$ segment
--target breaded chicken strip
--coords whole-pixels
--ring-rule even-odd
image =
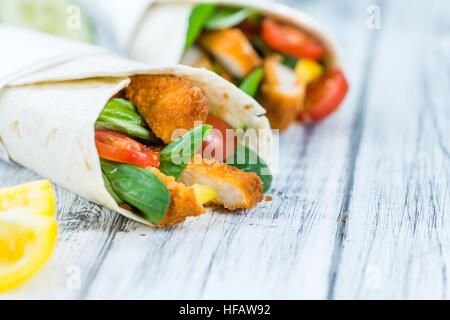
[[[262,61],[250,42],[241,30],[237,28],[232,29],[226,29],[214,31],[208,31],[203,33],[199,40],[201,46],[211,53],[231,74],[237,77],[244,78],[252,71],[262,63]]]
[[[194,45],[187,49],[187,50],[183,56],[181,62],[182,65],[186,65],[191,66],[197,68],[204,68],[208,70],[213,71],[214,69],[213,65],[210,58],[209,58],[203,50],[198,47]]]
[[[297,76],[292,70],[282,64],[276,56],[267,60],[264,65],[265,78],[261,87],[261,104],[267,111],[267,116],[273,128],[284,130],[293,122],[297,119],[298,114],[303,110],[306,90],[306,86]]]
[[[155,168],[149,168],[148,170],[152,171],[159,178],[165,183],[171,195],[171,201],[168,209],[163,219],[156,224],[159,226],[170,226],[184,222],[189,217],[193,217],[198,216],[206,212],[202,205],[195,194],[194,189],[183,184],[175,181],[175,178],[171,177],[165,175]]]
[[[172,76],[164,75],[139,75],[131,77],[131,83],[126,89],[126,98],[136,106],[139,112],[155,134],[167,144],[178,138],[172,136],[175,130],[180,129],[191,130],[196,122],[200,124],[206,120],[208,113],[208,99],[200,89],[191,85],[189,81]]]
[[[197,183],[212,186],[219,195],[210,203],[218,205],[221,205],[230,210],[235,210],[241,208],[251,209],[255,205],[263,200],[263,189],[261,179],[256,173],[250,172],[245,172],[224,163],[220,163],[214,160],[199,159],[196,155],[196,160],[187,167],[177,180],[189,186]]]

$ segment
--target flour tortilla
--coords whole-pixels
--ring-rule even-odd
[[[107,23],[114,34],[118,45],[126,55],[134,59],[152,65],[167,65],[180,63],[183,55],[187,32],[189,25],[189,17],[194,6],[200,3],[216,3],[222,5],[234,7],[251,7],[257,9],[266,15],[298,27],[307,32],[322,43],[327,48],[327,55],[323,58],[328,69],[340,68],[336,46],[332,38],[319,23],[304,13],[281,4],[263,0],[165,0],[94,0],[95,11],[105,13]],[[128,12],[125,20],[123,12]]]
[[[68,41],[24,29],[0,26],[0,42],[4,44],[14,44],[0,51],[0,61],[5,67],[0,68],[0,157],[8,161],[12,161],[30,169],[79,195],[120,213],[129,218],[148,225],[153,225],[140,216],[119,207],[104,186],[99,158],[94,141],[94,125],[100,113],[109,99],[130,83],[130,76],[140,74],[168,74],[189,80],[193,85],[201,88],[209,100],[211,113],[239,114],[243,123],[249,128],[266,129],[266,134],[258,140],[258,145],[248,145],[254,150],[258,150],[261,156],[267,160],[271,141],[270,128],[267,118],[263,116],[264,110],[257,102],[214,73],[182,66],[162,67],[150,67],[117,56],[98,48]]]

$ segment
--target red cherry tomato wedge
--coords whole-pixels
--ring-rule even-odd
[[[267,18],[263,21],[262,28],[262,38],[271,48],[282,53],[293,56],[300,59],[305,58],[315,60],[322,58],[325,53],[325,48],[320,43],[310,36],[295,27],[280,23],[271,18]]]
[[[349,87],[345,76],[341,70],[335,70],[326,74],[315,82],[309,85],[307,89],[305,106],[306,112],[301,114],[301,120],[317,122],[325,118],[332,113],[337,110],[347,94]]]
[[[146,146],[134,140],[123,134],[108,130],[95,130],[95,141],[98,153],[101,158],[122,163],[129,164],[144,168],[149,167],[159,167],[159,154]]]
[[[209,115],[205,123],[213,126],[213,128],[208,136],[203,143],[201,150],[203,158],[210,159],[215,159],[220,162],[221,162],[233,155],[237,146],[237,139],[234,134],[234,129],[229,125],[225,122],[210,116]]]

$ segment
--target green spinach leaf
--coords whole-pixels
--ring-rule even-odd
[[[144,119],[134,110],[130,109],[127,105],[119,103],[114,99],[108,102],[101,113],[101,115],[112,117],[119,119],[124,120],[143,127],[146,125]],[[122,100],[125,101],[127,100]]]
[[[124,203],[124,202],[114,191],[110,182],[108,178],[105,174],[106,173],[102,172],[103,179],[104,181],[105,187],[109,193],[119,205]]]
[[[299,60],[296,58],[288,55],[284,55],[283,53],[283,59],[282,64],[288,67],[289,68],[294,70],[295,69],[297,64]]]
[[[202,145],[203,142],[211,131],[212,127],[211,125],[202,125],[191,130],[187,134],[170,144],[160,152],[160,165],[159,170],[166,175],[175,177],[177,179],[182,172],[187,166],[192,158]]]
[[[156,223],[162,220],[170,204],[171,196],[165,184],[151,171],[131,165],[120,164],[102,159],[101,160],[102,169],[110,183],[112,189],[118,197],[130,205],[138,209],[142,214],[146,220]]]
[[[263,187],[263,192],[265,193],[269,191],[272,183],[273,178],[270,169],[266,163],[253,151],[247,147],[241,144],[238,144],[236,151],[233,156],[226,159],[226,163],[239,169],[245,172],[253,172],[257,174],[261,178]]]
[[[217,4],[203,3],[205,4],[200,4],[194,7],[190,16],[189,21],[189,27],[187,33],[186,41],[185,45],[185,49],[187,49],[194,44],[201,33],[205,25],[212,16],[213,16],[217,9]]]
[[[137,112],[136,108],[130,101],[121,98],[117,98],[109,100],[105,107],[119,107],[130,110],[131,111]]]
[[[263,68],[258,68],[255,70],[246,78],[244,80],[240,86],[240,89],[246,93],[250,96],[254,98],[256,97],[261,83],[264,77],[264,72]]]
[[[254,9],[246,8],[239,10],[228,8],[219,8],[205,24],[205,28],[211,30],[220,29],[231,28],[236,26],[251,16],[258,14],[260,13]]]
[[[266,57],[268,57],[275,53],[274,52],[264,41],[261,36],[257,35],[258,36],[253,36],[250,40],[253,46],[258,52],[261,56]]]
[[[95,125],[95,130],[110,130],[128,135],[129,136],[139,138],[147,141],[154,142],[159,140],[154,133],[148,129],[128,121],[105,115],[101,113]]]

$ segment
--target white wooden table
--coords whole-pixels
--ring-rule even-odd
[[[50,262],[28,283],[0,298],[66,298],[70,299],[117,298],[263,299],[326,298],[450,298],[450,3],[445,1],[370,1],[290,1],[289,2],[316,17],[334,33],[342,46],[342,55],[351,84],[351,93],[339,113],[315,127],[293,127],[281,136],[281,167],[271,191],[274,201],[262,203],[252,210],[231,214],[218,212],[170,229],[149,229],[56,187],[58,202],[59,241]],[[39,178],[30,171],[0,163],[0,187],[9,186]],[[366,24],[368,7],[374,4],[381,7],[381,30],[369,30]]]

